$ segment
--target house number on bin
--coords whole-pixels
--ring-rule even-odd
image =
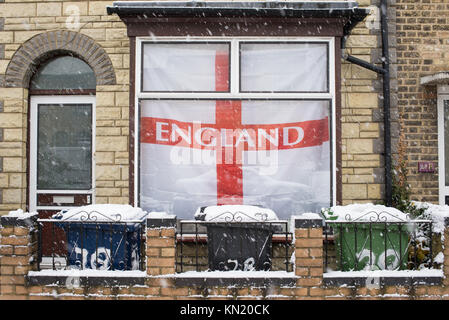
[[[255,262],[255,260],[253,257],[249,257],[251,258],[246,259],[243,264],[243,271],[251,271],[255,270],[254,266]],[[229,264],[234,264],[234,268],[231,270],[234,271],[238,270],[239,265],[238,260],[228,259],[227,262]]]
[[[97,251],[92,253],[90,256],[90,264],[91,268],[95,269],[104,270],[108,269],[110,264],[110,249],[103,247],[98,247]],[[88,257],[89,253],[87,249],[82,249],[76,246],[74,250],[76,255],[82,255],[83,267],[85,269],[87,269]]]

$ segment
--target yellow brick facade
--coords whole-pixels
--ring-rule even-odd
[[[0,34],[0,45],[4,45],[4,53],[0,62],[0,79],[3,78],[10,60],[23,43],[35,36],[44,32],[56,30],[69,30],[81,33],[91,38],[106,51],[113,64],[116,80],[115,85],[99,85],[96,89],[96,147],[95,151],[96,203],[128,203],[128,182],[129,148],[128,144],[129,122],[129,41],[126,35],[126,27],[117,16],[107,16],[106,5],[110,5],[113,1],[81,1],[77,2],[57,1],[40,2],[32,1],[7,1],[0,4],[0,11],[4,21],[4,27]],[[4,213],[19,208],[26,209],[27,176],[27,153],[26,149],[27,137],[28,90],[20,88],[2,88],[0,90],[0,100],[3,105],[3,111],[0,115],[0,128],[4,128],[3,139],[0,143],[0,155],[3,159],[3,169],[1,175],[2,200],[0,211]]]
[[[381,83],[383,78],[376,73],[356,65],[343,61],[341,76],[342,80],[341,93],[342,115],[341,119],[342,175],[342,204],[373,202],[378,203],[384,200],[384,175],[383,142],[382,126],[383,116],[378,116],[383,112]],[[379,56],[380,48],[379,12],[375,10],[374,2],[366,1],[358,1],[360,7],[372,8],[372,13],[365,21],[358,24],[347,40],[345,53],[364,60],[369,63],[381,66],[382,61]],[[395,5],[392,1],[388,10],[394,10]],[[394,50],[394,45],[390,45],[390,50]],[[396,106],[392,104],[392,109]]]
[[[77,32],[90,38],[106,52],[112,64],[115,75],[115,84],[96,86],[95,184],[96,203],[129,203],[129,118],[130,46],[125,24],[115,15],[106,15],[106,6],[111,5],[113,1],[48,1],[40,2],[24,0],[6,0],[0,3],[0,10],[3,20],[0,31],[0,84],[5,82],[5,74],[12,58],[24,43],[36,36],[49,31],[66,30]],[[342,195],[342,204],[380,201],[383,196],[383,158],[381,154],[382,136],[380,123],[382,106],[379,98],[381,78],[375,73],[354,65],[344,62],[341,71],[342,82],[341,91],[341,124],[341,148],[342,152],[341,173],[342,185],[338,186]],[[19,208],[26,209],[27,189],[27,160],[28,108],[29,95],[27,88],[14,88],[1,85],[0,90],[0,103],[3,110],[0,114],[0,128],[4,128],[3,139],[0,143],[0,156],[3,162],[0,177],[2,200],[0,204],[0,212],[4,213]],[[372,63],[382,62],[375,53],[379,51],[380,30],[371,28],[369,23],[361,22],[353,31],[347,42],[346,52]],[[358,1],[361,7],[373,6],[370,0]]]

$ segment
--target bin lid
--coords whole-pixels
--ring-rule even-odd
[[[195,214],[195,219],[198,220],[216,222],[261,222],[274,221],[279,220],[276,214],[273,210],[266,208],[258,206],[248,205],[219,205],[215,206],[211,206],[203,207],[198,208]]]
[[[93,205],[89,205],[63,210],[52,216],[52,218],[59,219],[63,221],[85,221],[108,222],[120,222],[141,221],[145,219],[148,214],[147,212],[138,207],[133,207],[129,205],[109,204],[97,204]]]
[[[364,222],[405,222],[410,220],[409,215],[395,208],[382,205],[366,204],[351,204],[344,206],[335,206],[327,209],[323,209],[322,213],[327,220],[331,220],[335,222],[357,222],[355,221]]]

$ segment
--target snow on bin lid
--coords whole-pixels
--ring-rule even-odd
[[[352,205],[340,206],[335,206],[327,209],[323,209],[322,212],[326,219],[338,222],[362,221],[367,222],[394,222],[409,221],[409,215],[395,208],[380,205],[368,204],[350,204]]]
[[[195,214],[195,219],[198,220],[218,222],[260,222],[278,220],[278,218],[274,211],[270,209],[257,206],[245,205],[222,205],[220,206],[212,206],[202,207],[198,208]]]
[[[108,204],[97,204],[95,205],[91,205],[73,208],[68,210],[64,210],[52,216],[54,218],[69,221],[88,221],[109,222],[113,221],[118,222],[137,221],[141,221],[149,214],[140,208],[128,205]]]

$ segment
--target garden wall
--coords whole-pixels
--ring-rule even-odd
[[[321,219],[295,219],[295,272],[241,272],[242,276],[226,276],[226,272],[222,272],[222,276],[218,277],[216,272],[207,275],[203,272],[175,273],[175,221],[153,219],[147,221],[146,242],[146,271],[117,271],[95,275],[86,271],[68,274],[63,271],[44,271],[36,272],[37,246],[37,233],[35,218],[21,219],[13,217],[2,217],[0,257],[1,271],[0,283],[1,299],[265,299],[396,299],[449,299],[449,281],[446,277],[449,273],[449,230],[446,226],[444,246],[444,263],[442,271],[415,273],[413,277],[397,277],[390,272],[375,280],[378,285],[373,285],[372,280],[365,277],[331,277],[323,273],[323,232]]]

